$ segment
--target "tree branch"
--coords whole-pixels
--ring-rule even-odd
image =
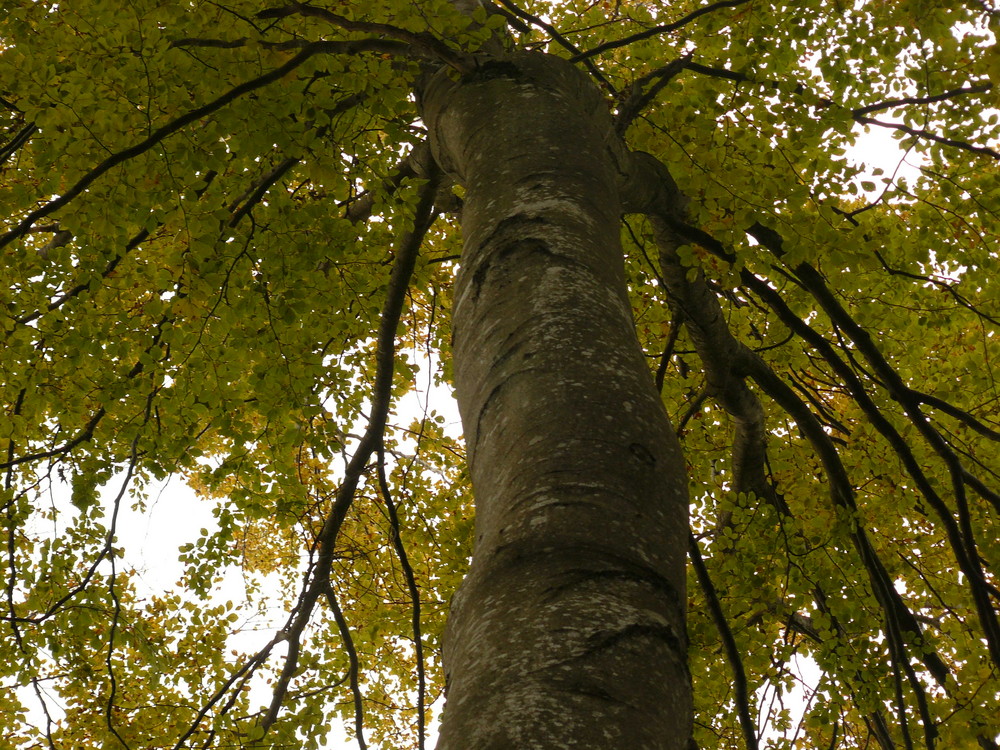
[[[249,659],[224,682],[213,695],[199,710],[185,732],[174,745],[172,750],[181,750],[186,747],[187,740],[197,731],[202,722],[209,712],[226,694],[238,682],[244,685],[256,669],[267,661],[271,652],[276,645],[288,639],[285,631],[280,631],[260,650]],[[239,695],[239,688],[231,696],[221,713],[225,713],[235,702]]]
[[[825,360],[830,363],[870,422],[886,439],[889,445],[899,457],[921,494],[935,511],[943,526],[959,566],[965,575],[986,637],[992,651],[995,638],[993,634],[994,618],[978,556],[970,559],[969,546],[963,531],[955,521],[953,515],[925,475],[918,461],[903,438],[881,412],[867,393],[854,371],[833,351],[832,345],[788,309],[780,295],[765,282],[745,269],[741,273],[742,280],[778,314],[783,323],[793,329],[822,354]],[[816,437],[825,442],[828,436],[822,438]]]
[[[92,438],[96,427],[106,414],[104,407],[100,407],[91,417],[81,430],[74,436],[58,447],[10,459],[0,464],[0,469],[4,469],[40,459],[51,458],[65,454],[78,445]]]
[[[17,151],[26,144],[38,129],[33,123],[28,123],[5,144],[0,150],[0,166]]]
[[[655,36],[671,32],[683,27],[701,16],[723,8],[741,6],[750,0],[718,0],[717,2],[698,8],[677,21],[654,27],[638,33],[620,39],[607,42],[570,58],[570,62],[576,62],[599,55],[607,51],[625,46]]]
[[[412,606],[412,627],[414,639],[414,654],[417,676],[417,704],[418,750],[424,750],[425,742],[426,684],[421,619],[421,609],[419,591],[414,573],[401,536],[401,527],[396,507],[389,488],[385,468],[385,458],[384,445],[380,445],[378,449],[377,473],[381,496],[385,504],[391,526],[392,540],[406,583]]]
[[[350,628],[336,598],[331,582],[327,579],[324,589],[324,594],[336,623],[349,660],[349,683],[354,705],[355,736],[360,750],[367,750],[367,746],[364,736],[364,711],[363,696],[361,692],[359,678],[359,661]]]
[[[38,310],[15,320],[18,325],[25,325],[58,308],[91,288],[92,280],[78,284],[49,303],[44,310]],[[141,245],[152,233],[144,228],[131,238],[123,250],[110,259],[101,273],[101,279],[106,279],[112,275],[125,256]],[[195,192],[199,199],[218,175],[215,171],[209,171],[202,179],[203,184]],[[47,232],[57,228],[58,224],[46,228]]]
[[[319,18],[347,31],[363,32],[380,35],[399,40],[417,49],[423,50],[431,57],[437,59],[463,74],[468,73],[475,69],[475,63],[469,56],[450,47],[431,33],[425,32],[413,32],[390,24],[360,21],[341,16],[326,8],[314,6],[308,3],[296,2],[285,6],[266,9],[259,12],[256,17],[260,19],[279,19],[294,15]]]
[[[632,92],[618,109],[618,113],[615,119],[615,128],[619,135],[623,135],[634,120],[656,97],[669,83],[677,75],[684,70],[691,57],[691,53],[671,61],[666,65],[638,79],[632,86]],[[652,85],[648,89],[644,88],[651,81]]]
[[[910,97],[888,100],[852,110],[852,115],[856,117],[868,114],[877,111],[904,105],[918,105],[944,101],[959,96],[977,93],[986,93],[993,88],[993,84],[980,84],[972,86],[955,89],[935,95],[922,97]]]
[[[389,412],[395,363],[395,337],[404,302],[420,245],[434,219],[433,202],[437,186],[436,173],[421,189],[412,230],[403,237],[397,249],[395,262],[390,277],[377,335],[376,370],[368,426],[346,468],[344,477],[317,539],[318,552],[315,566],[300,599],[298,609],[288,629],[289,650],[281,675],[276,683],[269,708],[261,722],[265,732],[276,720],[298,661],[298,643],[318,600],[329,584],[330,572],[339,530],[353,502],[357,487],[371,457],[381,442]]]
[[[248,214],[263,198],[270,188],[290,170],[299,163],[299,159],[289,157],[281,161],[267,174],[258,180],[250,191],[244,202],[240,206],[243,196],[232,202],[229,207],[231,216],[227,224],[231,228],[236,226],[242,218]]]
[[[363,51],[376,51],[383,52],[390,48],[398,52],[407,52],[409,47],[394,45],[390,41],[376,39],[341,42],[331,41],[321,41],[309,43],[296,55],[284,64],[262,75],[238,85],[209,103],[181,115],[153,131],[147,138],[136,144],[113,154],[83,176],[63,194],[29,213],[17,226],[0,236],[0,248],[24,235],[40,219],[51,214],[64,206],[86,190],[92,183],[116,166],[140,155],[153,148],[163,140],[188,125],[219,110],[245,94],[280,80],[316,54],[325,53],[355,53]]]
[[[910,99],[890,100],[849,111],[851,118],[860,124],[871,125],[898,130],[912,136],[925,139],[973,153],[985,155],[1000,160],[1000,152],[985,146],[979,146],[963,141],[937,135],[925,129],[919,129],[900,123],[889,123],[864,116],[864,113],[880,110],[906,103],[918,104],[942,101],[960,95],[985,92],[992,89],[992,85],[985,84],[953,90],[943,94],[926,97],[917,97]],[[686,69],[705,75],[726,79],[738,83],[751,83],[778,88],[783,83],[776,80],[756,80],[742,73],[692,62],[685,64]],[[828,98],[818,97],[820,103],[827,106],[841,106]],[[794,92],[801,94],[808,90],[804,84],[798,83]]]
[[[701,554],[696,538],[689,531],[688,540],[688,554],[702,590],[705,595],[712,618],[723,644],[727,659],[733,672],[735,700],[739,721],[747,750],[756,750],[759,746],[754,722],[751,714],[748,683],[741,656],[734,637],[724,613],[717,593]]]
[[[186,48],[190,47],[230,49],[243,47],[251,41],[245,37],[233,40],[188,37],[171,41],[169,46],[173,48]]]
[[[709,386],[729,412],[747,420],[744,428],[751,429],[762,417],[753,418],[754,395],[748,392],[742,377],[747,374],[794,419],[819,456],[828,478],[832,502],[856,515],[857,511],[853,487],[836,447],[820,422],[793,390],[771,370],[759,356],[735,340],[729,332],[717,300],[705,284],[700,272],[689,282],[686,270],[674,259],[674,248],[682,243],[677,229],[686,227],[684,211],[672,202],[648,207],[664,261],[664,276],[671,292],[684,306],[688,329],[705,364]],[[884,612],[889,635],[903,645],[902,631],[910,631],[920,645],[916,651],[923,652],[924,643],[919,625],[895,588],[863,528],[858,524],[850,533],[854,546],[869,575],[873,591]],[[751,451],[752,462],[743,467],[734,467],[746,472],[747,489],[768,498],[774,495],[763,474],[763,447],[758,460]],[[940,684],[944,682],[949,669],[935,652],[921,654],[925,664]],[[713,249],[722,244],[709,237]],[[737,447],[734,440],[734,465]],[[905,651],[897,651],[897,655],[905,656]]]
[[[985,146],[979,146],[962,141],[939,136],[925,129],[917,129],[901,123],[890,123],[862,116],[854,116],[854,120],[862,124],[873,125],[902,132],[915,137],[925,139],[973,153],[985,155],[1000,160],[1000,152]]]
[[[996,326],[1000,326],[1000,320],[981,311],[956,290],[957,283],[948,283],[929,275],[915,273],[891,267],[879,251],[875,250],[874,255],[880,262],[884,270],[891,275],[899,275],[914,280],[929,283],[946,292],[960,305],[984,320]],[[849,214],[844,214],[838,208],[837,213],[841,213],[851,221],[856,224]]]
[[[832,293],[819,271],[805,261],[796,265],[793,270],[802,287],[809,292],[835,325],[846,334],[871,367],[892,397],[900,403],[907,417],[927,443],[944,462],[952,479],[960,531],[959,540],[967,567],[958,562],[970,580],[977,610],[994,664],[1000,666],[1000,625],[984,588],[986,581],[979,557],[965,493],[967,471],[945,440],[922,412],[920,401],[884,356],[869,333],[852,318]],[[784,255],[781,236],[773,230],[758,224],[749,230],[751,235],[779,259]],[[943,509],[950,519],[951,514],[944,505]]]
[[[561,46],[574,55],[573,59],[580,59],[592,76],[602,84],[612,94],[617,93],[614,87],[607,79],[593,61],[588,57],[581,57],[583,53],[579,48],[563,36],[555,27],[536,16],[520,8],[511,0],[498,0],[501,4],[516,16],[544,30]]]
[[[734,338],[727,325],[717,298],[708,287],[699,268],[692,279],[673,251],[682,242],[670,227],[684,216],[671,204],[651,216],[663,262],[663,276],[671,296],[684,312],[686,325],[704,366],[709,389],[736,421],[733,454],[735,489],[739,492],[751,492],[770,501],[781,515],[790,515],[788,507],[767,481],[764,471],[766,438],[763,409],[755,395],[742,380],[747,373],[795,420],[821,459],[830,482],[831,498],[835,504],[857,514],[853,487],[832,440],[803,401],[754,353]],[[939,683],[944,683],[948,668],[935,652],[924,653],[922,633],[918,623],[896,590],[863,527],[858,524],[851,529],[850,537],[866,571],[885,618],[887,639],[897,680],[901,669],[906,673],[927,733],[934,731],[922,686],[916,679],[907,656],[903,631],[909,631],[918,641],[917,651]],[[900,693],[896,702],[901,726],[907,739],[905,704]]]

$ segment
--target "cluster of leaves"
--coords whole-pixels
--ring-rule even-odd
[[[468,18],[444,0],[266,5],[260,2],[0,2],[0,207],[4,280],[0,288],[0,456],[5,557],[0,713],[12,747],[166,747],[246,745],[268,728],[268,742],[318,748],[339,715],[385,748],[422,745],[429,705],[442,689],[437,650],[447,601],[465,567],[473,532],[461,449],[439,417],[383,414],[380,405],[427,382],[391,345],[410,349],[447,380],[449,294],[460,240],[442,195],[428,218],[425,204],[433,190],[414,91],[428,66],[462,67],[507,22],[508,43],[570,57],[589,70],[617,116],[628,145],[660,158],[690,200],[686,220],[695,231],[676,254],[690,282],[710,285],[729,330],[787,389],[759,375],[768,489],[743,487],[730,450],[743,415],[732,413],[686,327],[693,316],[668,295],[647,224],[630,218],[624,234],[637,329],[683,442],[689,469],[697,557],[691,574],[689,622],[698,743],[703,747],[742,747],[766,735],[775,747],[996,747],[997,655],[986,649],[982,597],[997,607],[998,491],[999,390],[993,357],[1000,324],[998,121],[997,11],[982,2],[898,2],[507,2]],[[123,560],[117,516],[170,476],[184,477],[214,513],[215,528],[189,532],[180,591],[147,592]],[[868,170],[846,154],[864,127],[896,135],[900,169]],[[243,572],[246,603],[235,609],[215,588],[229,569]],[[258,641],[245,635],[258,608],[284,607]],[[889,580],[921,629],[902,628],[883,582]],[[972,581],[957,549],[970,544],[983,573]],[[845,468],[846,491],[821,452],[826,444]],[[409,275],[398,270],[414,240],[422,245]],[[813,434],[798,402],[827,438]]]

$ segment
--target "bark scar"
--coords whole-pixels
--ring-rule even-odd
[[[644,446],[638,443],[633,443],[629,445],[629,451],[641,462],[649,466],[655,466],[656,462],[655,456]]]
[[[535,238],[530,238],[501,244],[493,251],[487,254],[483,261],[479,264],[473,274],[472,281],[472,289],[473,299],[478,300],[487,276],[492,271],[506,265],[510,268],[516,267],[515,257],[519,255],[527,257],[533,254],[542,254],[551,258],[557,257],[545,241]],[[496,286],[501,286],[508,282],[502,276]]]

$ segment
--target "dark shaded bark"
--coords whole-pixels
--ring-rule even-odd
[[[436,159],[466,190],[462,221],[465,244],[454,304],[454,371],[476,499],[476,542],[471,570],[452,604],[444,652],[449,691],[438,750],[533,748],[620,748],[680,750],[689,746],[691,711],[684,622],[687,503],[683,459],[638,344],[626,292],[619,234],[624,157],[604,102],[585,77],[565,61],[539,54],[519,54],[483,65],[479,73],[457,83],[441,75],[427,86],[422,101]]]

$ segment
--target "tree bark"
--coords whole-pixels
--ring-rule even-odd
[[[683,750],[689,745],[691,710],[684,618],[687,497],[681,452],[636,338],[625,282],[620,238],[622,155],[605,103],[586,77],[565,61],[537,53],[520,53],[485,63],[477,74],[456,82],[441,74],[423,92],[424,117],[438,164],[465,187],[462,267],[456,282],[453,319],[455,383],[476,499],[476,540],[471,570],[453,601],[444,643],[447,701],[438,750],[510,750],[514,748],[616,748]]]

